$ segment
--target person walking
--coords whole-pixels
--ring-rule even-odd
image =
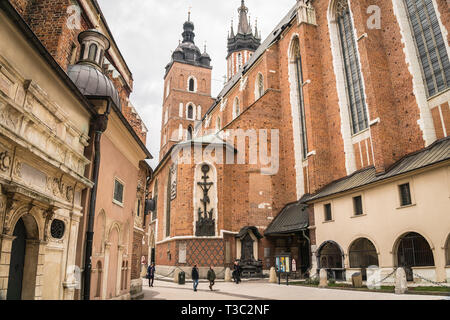
[[[234,271],[233,271],[235,283],[238,284],[241,282],[240,276],[241,271],[241,267],[239,266],[239,262],[237,261],[235,261],[234,266]]]
[[[198,265],[194,265],[194,266],[192,270],[192,276],[194,292],[197,292],[197,288],[199,281],[199,272],[197,266]]]
[[[147,270],[147,277],[149,280],[149,287],[153,287],[155,271],[156,271],[154,263],[151,263]]]
[[[210,270],[209,268],[207,275],[207,279],[208,279],[210,283],[209,287],[211,291],[213,291],[213,287],[215,283],[216,275],[214,269],[213,271],[213,266],[210,266]]]

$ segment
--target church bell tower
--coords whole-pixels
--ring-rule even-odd
[[[170,63],[166,66],[164,82],[163,110],[162,114],[161,137],[160,160],[163,158],[173,145],[183,141],[193,140],[196,126],[213,102],[211,95],[211,74],[212,70],[210,57],[206,51],[206,44],[202,53],[195,43],[194,23],[191,20],[191,14],[189,11],[188,19],[183,25],[182,40],[172,54]]]
[[[229,81],[250,58],[260,45],[261,43],[261,36],[258,31],[256,23],[254,32],[248,18],[248,9],[245,5],[245,1],[241,0],[241,5],[238,9],[239,17],[238,29],[236,35],[234,32],[233,22],[232,21],[231,30],[228,39],[227,71],[227,80]]]

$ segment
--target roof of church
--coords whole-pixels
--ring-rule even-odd
[[[296,14],[297,4],[295,4],[269,35],[258,48],[255,52],[243,67],[233,76],[231,80],[227,82],[222,90],[219,94],[215,102],[208,110],[205,114],[202,120],[203,121],[206,117],[220,102],[221,98],[223,98],[239,81],[242,77],[258,60],[264,53],[273,43],[277,41],[282,32],[284,31]]]
[[[416,170],[434,165],[446,161],[450,160],[450,137],[448,137],[437,141],[428,147],[419,151],[413,153],[404,157],[393,165],[393,166],[384,173],[377,175],[375,168],[373,166],[356,172],[349,176],[331,183],[323,188],[317,194],[306,196],[303,202],[307,202],[342,193],[377,182]]]

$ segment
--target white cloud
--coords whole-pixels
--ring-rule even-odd
[[[147,145],[155,159],[151,162],[153,167],[157,165],[159,157],[161,116],[162,116],[163,82],[165,67],[170,60],[171,52],[176,48],[181,37],[183,23],[187,20],[188,7],[192,7],[191,19],[194,23],[196,36],[195,43],[203,51],[204,42],[207,41],[207,50],[212,59],[213,72],[212,77],[213,96],[217,95],[223,85],[223,77],[226,73],[227,37],[232,17],[234,21],[235,31],[238,18],[237,8],[241,5],[239,0],[218,1],[204,0],[173,0],[169,1],[145,0],[98,0],[119,48],[132,72],[134,81],[134,91],[130,98],[149,130],[147,141]],[[255,18],[258,18],[258,27],[262,34],[263,40],[273,29],[294,4],[296,0],[247,0],[246,5],[249,9],[252,26],[254,26]]]

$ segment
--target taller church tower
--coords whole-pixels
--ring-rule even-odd
[[[213,102],[211,95],[211,75],[212,69],[210,56],[207,54],[205,45],[203,54],[195,44],[194,24],[191,20],[189,11],[188,19],[183,26],[182,40],[172,54],[171,61],[166,67],[166,71],[164,81],[164,91],[162,120],[161,131],[160,161],[174,144],[193,138],[196,121],[200,121]]]
[[[245,5],[245,1],[242,0],[241,5],[238,9],[239,16],[239,20],[237,34],[234,33],[233,22],[232,24],[230,33],[228,39],[227,72],[227,80],[229,81],[250,58],[260,45],[261,43],[261,37],[258,31],[256,23],[255,26],[255,31],[253,31],[247,15],[248,13],[248,9]]]

